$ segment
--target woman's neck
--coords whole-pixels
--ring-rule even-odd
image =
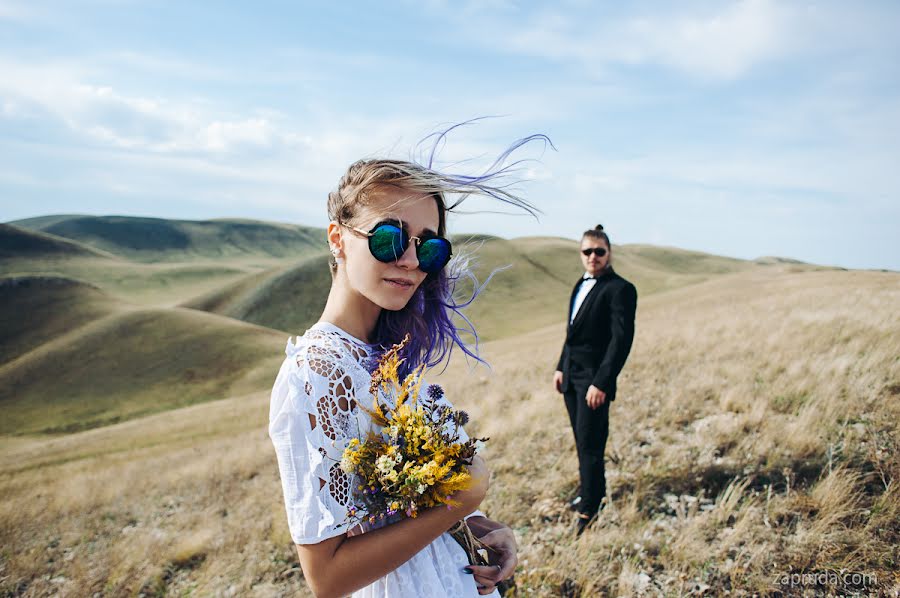
[[[368,343],[374,342],[375,327],[382,308],[373,303],[360,294],[353,292],[343,285],[333,284],[330,291],[325,307],[319,321],[328,322],[340,328],[352,336]]]

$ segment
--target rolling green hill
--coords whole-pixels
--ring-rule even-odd
[[[454,254],[469,257],[469,265],[482,284],[493,271],[494,276],[474,303],[465,312],[475,325],[480,337],[485,340],[507,337],[563,320],[573,284],[583,270],[577,254],[578,242],[557,238],[533,237],[507,240],[485,235],[454,238]],[[290,266],[280,266],[248,275],[241,279],[183,303],[184,307],[202,310],[293,333],[300,333],[315,321],[324,306],[331,282],[324,254]],[[634,282],[643,296],[702,282],[716,276],[763,267],[752,262],[677,249],[637,245],[615,247],[615,268],[624,276]],[[459,297],[470,296],[474,285],[464,279],[457,290]]]
[[[102,252],[76,241],[58,237],[54,235],[9,224],[0,224],[0,260],[6,259],[39,258],[55,258],[59,259],[83,257],[105,258],[112,256],[106,252]]]
[[[40,231],[24,229],[14,225],[0,224],[0,277],[43,277],[70,278],[98,287],[115,298],[147,306],[172,306],[198,295],[224,286],[247,275],[283,263],[285,259],[257,253],[231,256],[227,261],[190,254],[181,255],[182,262],[164,260],[156,263],[139,262],[91,247],[83,243]],[[75,218],[67,216],[51,216],[26,221],[39,226],[52,225]],[[319,250],[300,251],[299,256],[314,253]],[[145,257],[154,255],[151,250]]]
[[[181,261],[191,258],[223,259],[252,256],[286,258],[312,252],[324,251],[324,230],[296,225],[246,220],[228,219],[201,221],[193,221],[122,216],[92,216],[72,215],[43,217],[20,220],[9,223],[19,227],[51,234],[76,241],[132,260],[145,262],[166,261]]]
[[[0,364],[4,364],[55,338],[98,318],[109,315],[117,309],[115,302],[94,286],[71,279],[56,277],[37,277],[0,278]]]
[[[197,222],[115,217],[51,216],[0,226],[0,277],[0,401],[5,409],[0,434],[64,432],[103,425],[144,414],[268,387],[287,334],[301,334],[321,314],[331,282],[324,250],[313,229],[277,224],[228,220]],[[483,341],[508,338],[536,329],[563,324],[572,285],[582,271],[575,241],[542,237],[507,240],[486,235],[454,236],[455,254],[466,257],[481,282],[493,271],[494,277],[467,312]],[[739,273],[801,271],[811,266],[769,260],[757,263],[671,248],[627,245],[614,247],[615,269],[635,283],[643,300],[649,296]],[[471,283],[463,280],[458,291],[462,298],[472,291]],[[56,235],[71,235],[76,241]]]
[[[141,415],[257,390],[270,384],[283,356],[285,337],[282,333],[211,314],[185,309],[145,309],[119,312],[93,321],[43,344],[0,368],[0,401],[3,411],[0,433],[13,435],[68,432],[105,425]]]
[[[314,256],[293,265],[251,275],[229,286],[185,303],[184,307],[208,311],[251,323],[296,334],[301,333],[310,325],[316,321],[324,308],[331,282],[326,256]]]

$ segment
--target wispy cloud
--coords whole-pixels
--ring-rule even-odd
[[[441,124],[484,115],[506,115],[456,134],[442,154],[442,165],[475,170],[514,139],[533,132],[549,133],[560,150],[542,155],[543,166],[522,170],[523,190],[546,212],[540,225],[527,218],[472,216],[458,223],[465,229],[511,236],[530,234],[579,235],[586,219],[605,223],[619,240],[660,242],[735,255],[781,254],[824,263],[830,260],[821,231],[847,226],[861,234],[848,240],[847,264],[891,264],[900,268],[900,248],[884,224],[897,217],[900,171],[892,166],[900,152],[900,84],[894,62],[900,43],[893,31],[900,9],[893,3],[845,4],[836,0],[786,4],[772,0],[605,3],[562,0],[550,9],[507,0],[387,4],[369,12],[337,3],[314,10],[286,5],[278,12],[234,6],[84,0],[68,5],[0,0],[0,209],[15,218],[56,211],[126,212],[175,217],[245,216],[323,224],[325,196],[353,160],[372,155],[406,158],[416,142]],[[216,26],[191,26],[199,15],[214,15]],[[495,205],[473,202],[466,209],[496,209]]]
[[[14,0],[0,0],[0,21],[8,21],[21,23],[32,21],[38,19],[42,16],[43,12],[35,7],[33,4]]]
[[[662,66],[703,78],[729,80],[740,76],[760,64],[777,57],[788,46],[792,11],[784,5],[768,0],[746,0],[734,3],[655,5],[642,11],[639,4],[633,13],[619,13],[608,10],[591,10],[592,6],[581,3],[568,3],[520,17],[507,7],[491,7],[482,11],[479,19],[469,18],[457,21],[461,28],[471,31],[471,39],[511,52],[543,58],[563,63],[575,62],[588,72],[601,73],[614,66]]]
[[[87,81],[101,77],[64,64],[24,64],[2,59],[0,67],[6,75],[0,82],[0,91],[3,95],[3,115],[8,121],[53,118],[69,132],[81,137],[84,142],[155,153],[239,153],[245,150],[265,150],[279,146],[290,147],[309,143],[309,137],[295,132],[281,130],[278,120],[284,117],[272,109],[251,115],[229,115],[226,106],[215,107],[206,102],[185,102],[164,97],[148,97],[124,93],[108,85],[97,85]]]

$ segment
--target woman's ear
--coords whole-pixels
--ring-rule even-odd
[[[341,229],[340,225],[335,221],[331,221],[328,226],[327,231],[327,239],[330,251],[334,259],[334,263],[338,265],[343,264],[344,258]]]
[[[327,239],[330,251],[335,258],[343,257],[343,251],[341,231],[340,225],[336,221],[332,221],[328,224],[327,231]]]

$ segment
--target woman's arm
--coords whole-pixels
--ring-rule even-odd
[[[473,480],[472,488],[454,494],[454,499],[462,503],[458,508],[434,507],[423,511],[415,519],[405,519],[397,523],[366,533],[351,537],[344,535],[329,539],[316,544],[296,545],[305,579],[313,592],[319,598],[344,596],[371,583],[397,568],[407,561],[468,514],[476,510],[487,492],[490,474],[482,459],[476,455],[469,470]]]

